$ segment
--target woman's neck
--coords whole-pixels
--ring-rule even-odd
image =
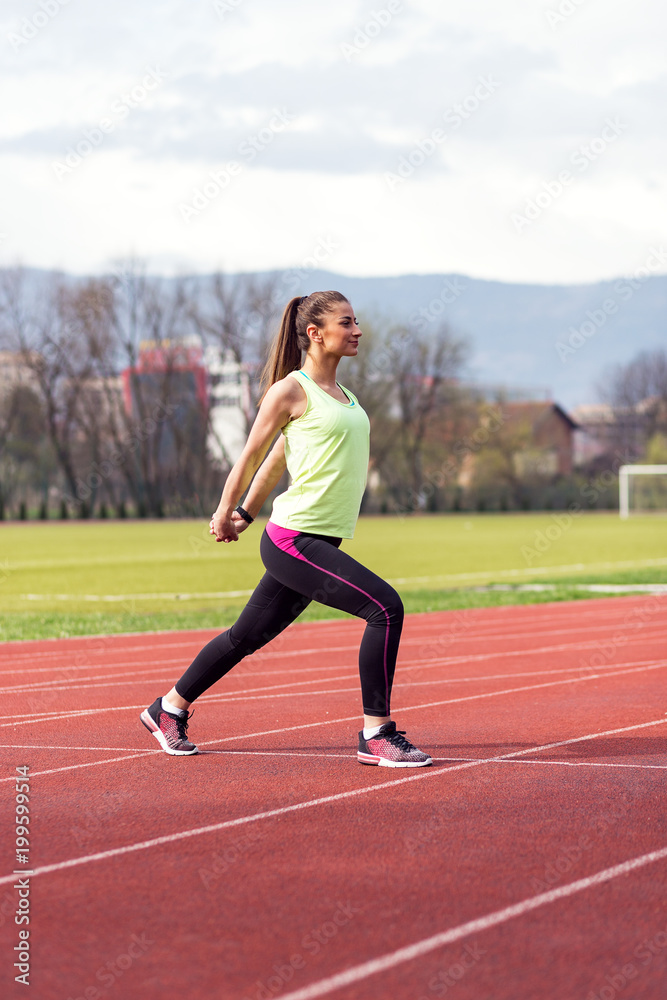
[[[302,366],[302,370],[314,381],[324,387],[333,388],[337,385],[336,378],[337,369],[340,358],[330,355],[323,358],[314,359],[309,352]]]

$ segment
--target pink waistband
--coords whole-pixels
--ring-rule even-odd
[[[284,551],[288,551],[290,542],[300,534],[298,530],[284,528],[269,520],[266,526],[266,530],[267,534],[273,543],[279,548]]]

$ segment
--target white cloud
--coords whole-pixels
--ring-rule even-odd
[[[131,250],[183,269],[257,269],[294,265],[323,234],[337,233],[341,243],[330,269],[362,274],[449,271],[505,280],[551,282],[595,280],[631,270],[664,231],[666,77],[661,41],[667,16],[659,0],[487,0],[473,0],[455,7],[431,0],[389,5],[344,0],[334,6],[302,0],[221,0],[198,4],[119,1],[111,8],[97,0],[71,0],[17,48],[16,37],[28,33],[40,6],[36,0],[5,18],[0,34],[5,40],[4,79],[14,98],[5,104],[0,141],[6,187],[13,191],[0,216],[1,261],[97,271]],[[239,161],[242,172],[187,226],[178,207],[230,159]],[[57,176],[53,168],[105,119],[113,125],[70,172]],[[624,122],[624,130],[582,169],[576,166],[578,151],[600,137],[608,119]],[[545,206],[519,233],[511,218],[539,195]],[[566,190],[547,204],[547,192],[564,169],[573,173]],[[158,67],[164,80],[141,96],[138,90],[151,67]],[[267,138],[275,108],[287,111],[291,122]],[[386,175],[407,160],[406,177],[391,190]],[[475,102],[475,92],[484,78],[498,83],[491,95]],[[437,128],[445,135],[419,164],[420,154]],[[240,153],[257,142],[254,157]]]

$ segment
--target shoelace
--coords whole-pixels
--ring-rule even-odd
[[[416,750],[416,747],[405,738],[405,731],[399,731],[397,730],[392,734],[385,736],[391,744],[397,747],[404,752],[408,752]]]
[[[184,716],[178,716],[176,724],[179,737],[183,739],[187,739],[187,732],[189,720],[194,713],[194,710]]]
[[[177,735],[179,740],[187,740],[187,736],[188,722],[194,713],[194,709],[189,714],[176,716],[169,713],[165,713],[175,726]]]

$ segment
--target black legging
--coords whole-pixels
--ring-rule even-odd
[[[176,685],[177,694],[191,703],[245,657],[268,643],[296,619],[312,600],[342,610],[367,621],[359,652],[359,666],[364,715],[379,717],[390,715],[390,695],[403,621],[403,607],[400,597],[390,585],[338,548],[342,539],[286,530],[269,523],[261,538],[260,553],[266,572],[239,618],[230,629],[211,640],[199,653]]]

